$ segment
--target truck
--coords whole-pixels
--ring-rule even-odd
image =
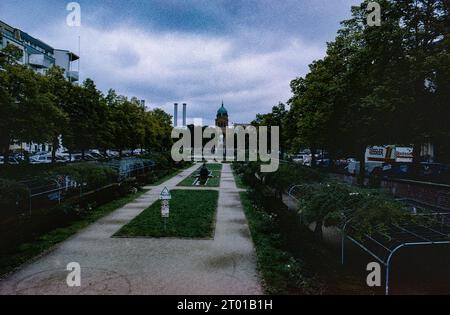
[[[375,169],[383,170],[384,167],[388,167],[396,163],[413,163],[413,147],[390,145],[386,145],[384,146],[370,146],[366,148],[365,159],[365,171],[367,175],[371,175]],[[354,175],[359,173],[360,166],[360,162],[352,159],[349,163],[346,169],[349,174]]]

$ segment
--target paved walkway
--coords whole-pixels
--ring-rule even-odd
[[[214,240],[150,239],[132,239],[110,238],[113,234],[157,200],[164,186],[172,189],[198,167],[197,164],[148,192],[133,202],[101,219],[57,246],[54,250],[24,267],[0,282],[0,294],[177,294],[204,295],[213,294],[236,295],[261,294],[262,290],[256,268],[256,259],[250,235],[230,166],[224,163],[222,175],[215,235]],[[81,266],[81,287],[69,288],[66,283],[67,274],[66,267],[69,262],[78,262]]]

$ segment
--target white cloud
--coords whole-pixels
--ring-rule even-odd
[[[243,122],[253,120],[256,114],[266,112],[280,101],[286,101],[290,96],[289,82],[297,76],[306,74],[308,63],[323,56],[325,47],[310,46],[299,38],[280,38],[278,47],[274,47],[272,37],[270,49],[261,49],[265,34],[247,34],[243,37],[204,35],[176,32],[155,32],[125,25],[111,29],[103,29],[85,26],[78,29],[62,26],[46,30],[45,40],[58,48],[71,49],[77,52],[78,35],[81,35],[81,78],[91,77],[97,84],[99,88],[105,91],[109,88],[114,88],[120,93],[145,99],[153,106],[163,107],[171,114],[173,102],[189,102],[189,117],[201,117],[210,125],[223,98],[231,116],[231,120]]]

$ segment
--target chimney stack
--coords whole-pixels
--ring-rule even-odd
[[[183,127],[186,127],[187,125],[187,105],[185,102],[183,105]]]
[[[178,125],[178,103],[175,103],[174,106],[174,127],[177,127]]]

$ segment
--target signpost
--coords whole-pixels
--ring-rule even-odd
[[[160,195],[161,205],[161,216],[164,220],[164,230],[166,230],[166,225],[168,217],[169,219],[170,213],[170,206],[171,194],[167,187],[165,187],[162,191]]]

